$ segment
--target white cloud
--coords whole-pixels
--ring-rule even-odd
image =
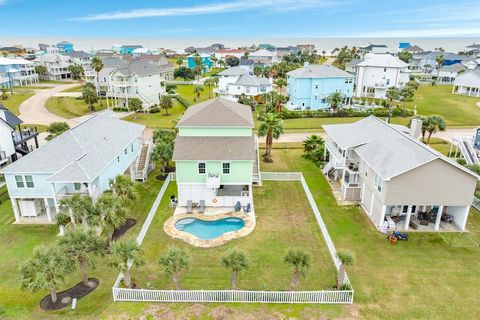
[[[212,3],[204,5],[187,7],[161,8],[148,8],[125,11],[120,11],[96,14],[69,19],[76,21],[120,20],[123,19],[130,19],[152,17],[160,17],[179,16],[198,15],[211,14],[259,9],[265,9],[278,12],[296,10],[308,8],[331,8],[341,6],[348,3],[357,2],[354,0],[350,1],[332,0],[261,0],[253,1],[243,0],[231,2]]]
[[[388,30],[372,32],[362,33],[352,36],[355,37],[379,37],[383,38],[396,37],[433,37],[476,36],[480,36],[480,24],[475,24],[475,25],[441,28],[429,28],[425,29],[421,28],[412,29],[394,30]]]

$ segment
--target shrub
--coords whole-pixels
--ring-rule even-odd
[[[149,109],[149,113],[158,113],[160,112],[160,108],[156,107],[158,106],[154,106]]]
[[[175,99],[186,108],[188,108],[191,104],[190,102],[183,97],[181,96],[176,96]]]

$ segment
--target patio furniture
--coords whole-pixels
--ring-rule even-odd
[[[245,213],[249,213],[251,210],[251,204],[249,203],[245,206],[244,211]]]
[[[186,212],[188,213],[192,213],[192,200],[187,200],[187,205]]]
[[[421,219],[420,221],[420,225],[427,226],[428,226],[430,221],[425,219]]]
[[[415,230],[419,229],[418,228],[418,226],[416,222],[412,221],[410,221],[409,226],[411,227]]]
[[[241,209],[241,205],[240,201],[237,201],[234,207],[235,212],[239,212]]]
[[[204,213],[205,211],[205,200],[200,200],[199,205],[199,213]]]

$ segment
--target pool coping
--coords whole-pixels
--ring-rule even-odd
[[[228,212],[214,215],[208,215],[196,213],[185,214],[177,214],[170,217],[164,224],[164,230],[170,237],[181,240],[196,247],[207,248],[217,247],[223,245],[231,240],[240,238],[248,235],[255,229],[255,219],[248,214],[237,212]],[[175,227],[176,222],[182,219],[189,218],[194,218],[205,221],[213,221],[231,217],[240,218],[245,222],[244,226],[239,230],[229,232],[225,233],[218,237],[210,240],[203,240],[187,232],[181,231]]]

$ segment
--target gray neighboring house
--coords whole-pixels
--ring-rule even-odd
[[[371,116],[351,124],[323,125],[326,135],[325,144],[329,157],[329,161],[322,170],[330,180],[338,199],[342,201],[359,203],[377,229],[384,230],[388,226],[397,230],[410,230],[442,232],[447,231],[465,231],[467,221],[477,182],[478,176],[461,165],[444,156],[416,139],[421,134],[421,121],[415,121],[411,129],[401,126],[391,125],[373,116]]]
[[[480,68],[477,67],[475,70],[468,70],[460,74],[456,77],[454,81],[454,85],[452,89],[452,93],[465,95],[477,97],[480,97]]]
[[[463,64],[459,63],[457,63],[450,65],[441,67],[438,71],[437,78],[437,84],[453,84],[457,76],[462,73],[465,72],[466,68]]]

